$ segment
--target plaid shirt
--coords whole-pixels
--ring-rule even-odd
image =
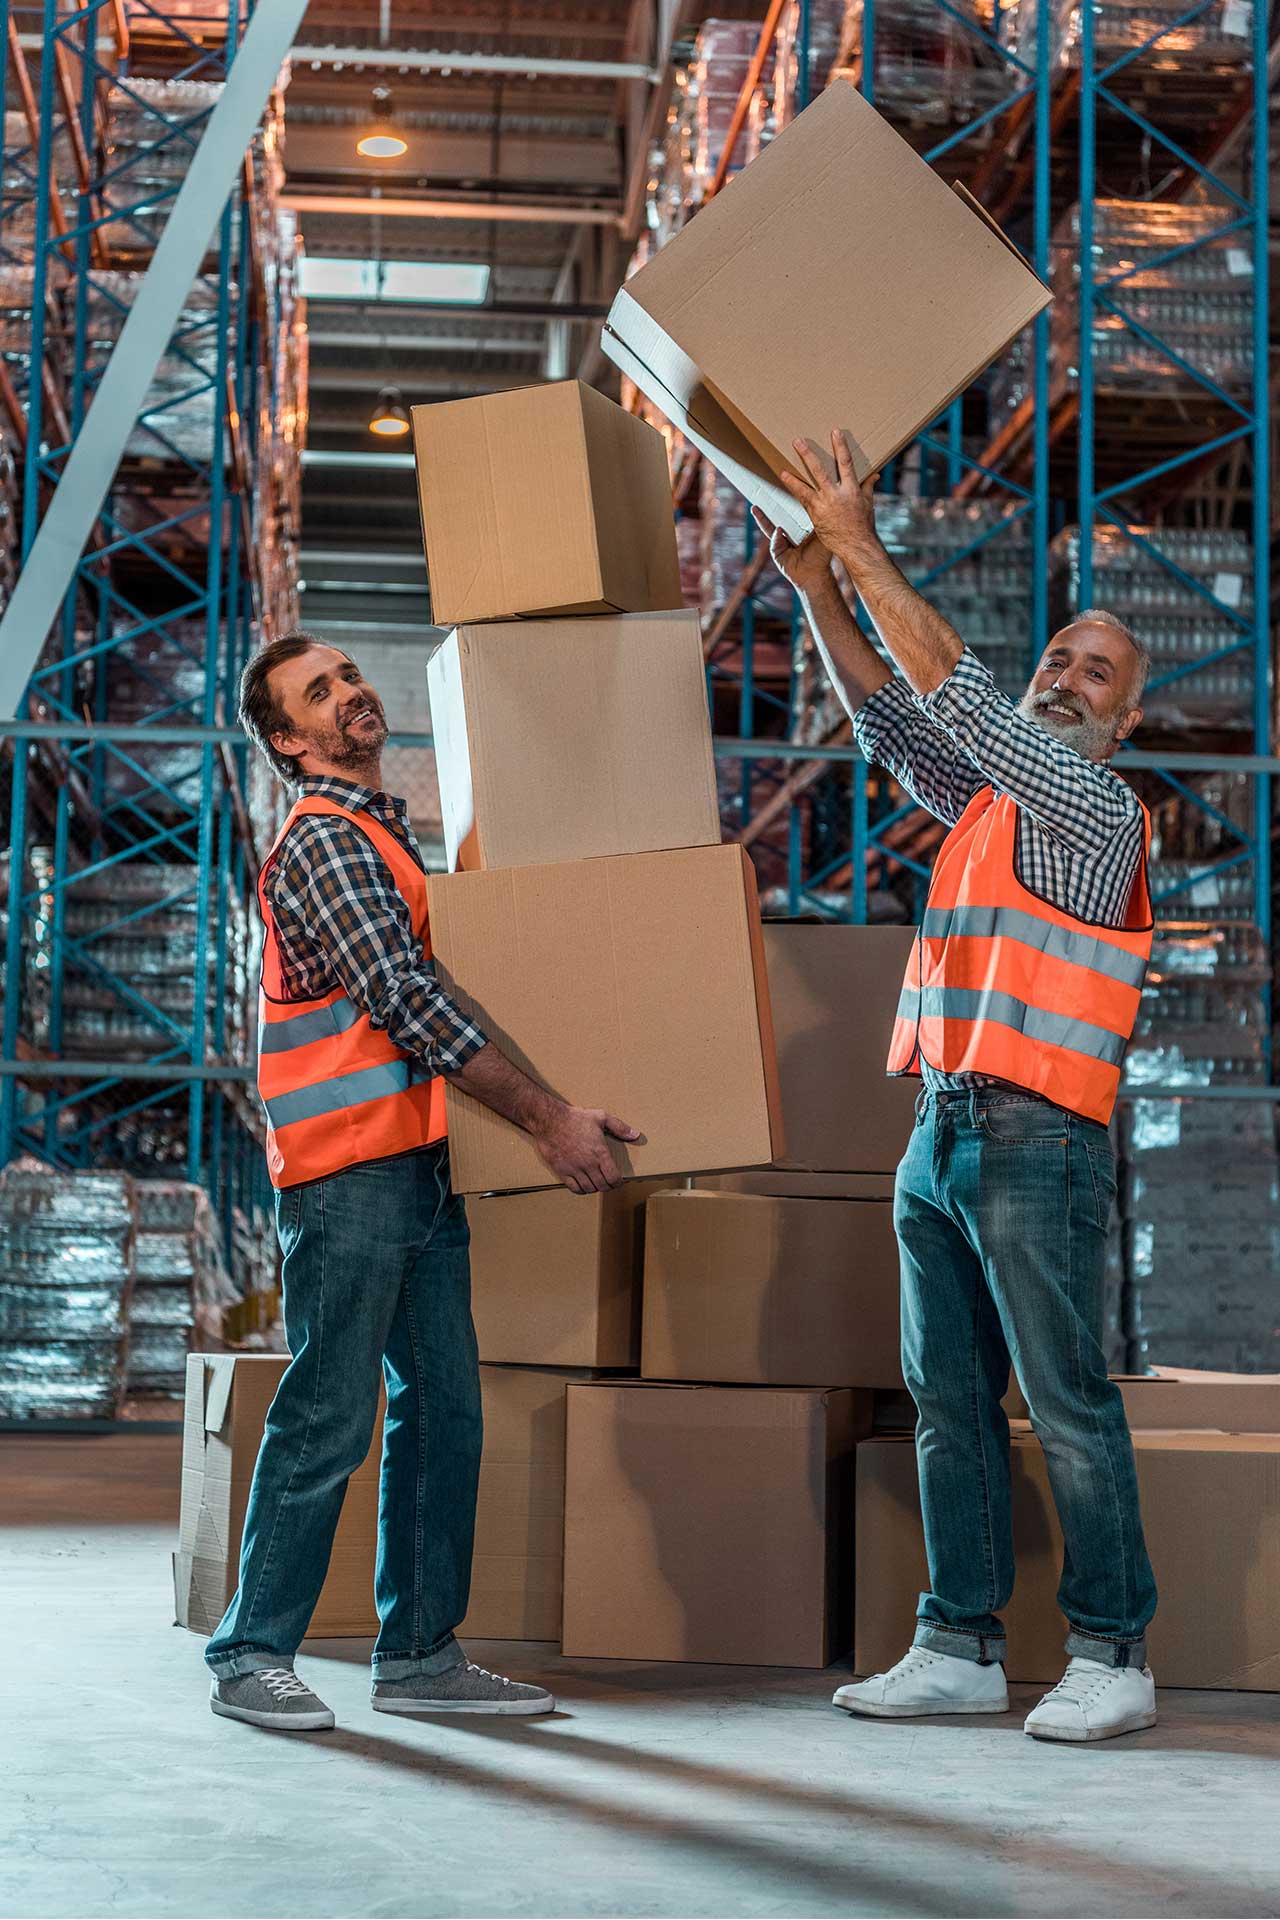
[[[371,839],[349,821],[336,816],[303,816],[292,825],[269,868],[266,891],[276,929],[286,995],[290,998],[316,998],[341,988],[397,1046],[436,1074],[457,1073],[486,1042],[487,1035],[444,994],[413,930],[407,905]],[[302,780],[300,796],[325,796],[352,812],[366,812],[422,864],[404,800],[333,778]]]
[[[1041,727],[998,689],[987,667],[966,647],[952,674],[934,691],[918,697],[903,679],[897,677],[873,694],[854,717],[854,735],[867,758],[885,767],[922,806],[949,825],[955,825],[974,796],[985,784],[1010,797],[1018,808],[1017,879],[1056,908],[1090,924],[1121,927],[1143,849],[1143,819],[1135,794],[1111,768],[1089,761]],[[928,1085],[966,1086],[982,1076],[946,1076],[926,1069]]]

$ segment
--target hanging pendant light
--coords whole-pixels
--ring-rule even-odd
[[[393,385],[386,385],[380,390],[369,424],[369,431],[382,437],[400,437],[410,431],[410,419],[399,389]]]
[[[357,152],[364,157],[379,159],[397,158],[408,152],[407,143],[392,127],[393,110],[390,89],[379,85],[372,90],[371,103],[372,127],[357,141]]]

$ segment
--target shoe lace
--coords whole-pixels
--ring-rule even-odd
[[[309,1695],[310,1690],[290,1668],[259,1670],[256,1677],[275,1698],[281,1700]]]
[[[1111,1681],[1113,1670],[1101,1671],[1084,1667],[1069,1667],[1062,1680],[1054,1687],[1046,1698],[1058,1697],[1073,1704],[1081,1704]]]
[[[934,1664],[936,1657],[928,1649],[912,1646],[891,1671],[889,1677],[895,1681],[900,1678],[909,1678],[920,1669]]]
[[[467,1671],[484,1679],[493,1681],[505,1687],[511,1684],[509,1678],[496,1674],[468,1660],[466,1664]]]

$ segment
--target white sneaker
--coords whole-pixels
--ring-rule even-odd
[[[831,1704],[849,1713],[879,1717],[909,1717],[947,1714],[1000,1713],[1008,1711],[1008,1694],[1002,1665],[986,1665],[915,1646],[888,1672],[837,1689]]]
[[[1107,1739],[1156,1725],[1155,1683],[1150,1669],[1118,1668],[1088,1658],[1072,1656],[1062,1681],[1042,1699],[1024,1723],[1024,1733],[1039,1739],[1074,1742],[1085,1742]]]

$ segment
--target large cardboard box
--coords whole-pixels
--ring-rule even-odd
[[[251,1481],[268,1409],[289,1358],[284,1355],[191,1354],[187,1364],[179,1538],[174,1567],[177,1624],[205,1635],[213,1632],[235,1592],[242,1534]],[[309,1631],[312,1637],[375,1636],[378,1626],[373,1591],[382,1418],[380,1412],[368,1457],[349,1482],[327,1575]]]
[[[658,1193],[647,1205],[642,1370],[646,1378],[763,1384],[830,1384],[883,1390],[903,1386],[899,1332],[899,1261],[890,1203],[882,1200],[833,1200],[692,1191]]]
[[[428,664],[431,716],[448,868],[500,868],[720,843],[721,833],[699,618],[693,609],[672,612],[463,626],[448,637]]]
[[[1159,1590],[1159,1609],[1150,1631],[1150,1660],[1158,1685],[1280,1691],[1280,1452],[1280,1435],[1137,1431],[1134,1440],[1145,1532]],[[918,1593],[928,1588],[914,1447],[908,1440],[878,1438],[858,1448],[857,1494],[856,1671],[881,1671],[900,1657],[913,1631]],[[1062,1676],[1066,1625],[1055,1604],[1063,1548],[1039,1442],[1026,1429],[1014,1433],[1012,1448],[1017,1585],[1004,1617],[1009,1639],[1008,1676],[1016,1682],[1053,1683]]]
[[[429,885],[433,954],[445,988],[524,1070],[560,1096],[612,1112],[643,1134],[640,1144],[614,1143],[615,1156],[626,1175],[652,1177],[768,1162],[783,1146],[767,982],[754,872],[743,848],[723,846],[430,878]],[[447,1091],[453,1185],[462,1194],[556,1185],[524,1133],[451,1085]]]
[[[563,1651],[574,1656],[822,1668],[850,1644],[851,1490],[855,1442],[870,1429],[871,1397],[844,1390],[629,1385],[570,1386],[568,1393]]]
[[[631,1181],[612,1193],[580,1196],[561,1188],[536,1192],[482,1196],[469,1201],[473,1316],[482,1360],[527,1366],[629,1368],[639,1365],[646,1202],[663,1183]]]
[[[483,1365],[481,1371],[485,1435],[479,1487],[470,1604],[458,1635],[494,1639],[559,1640],[561,1614],[565,1460],[565,1396],[567,1384],[592,1378],[582,1371]]]
[[[918,1079],[887,1079],[885,1068],[902,979],[915,932],[904,927],[862,927],[776,922],[764,926],[786,1144],[777,1166],[794,1170],[892,1174],[910,1137]]]
[[[433,619],[440,626],[529,615],[661,611],[682,605],[668,463],[663,438],[653,428],[581,382],[570,381],[412,408],[412,421]]]
[[[1151,1375],[1117,1376],[1131,1429],[1216,1430],[1233,1433],[1280,1433],[1280,1376],[1215,1373],[1186,1369],[1159,1369]]]
[[[807,435],[830,460],[830,429],[849,431],[860,478],[879,470],[983,370],[1050,300],[1049,292],[977,204],[934,171],[847,82],[838,79],[630,281],[614,300],[603,334],[603,349],[736,486],[798,540],[810,531],[809,520],[776,478],[795,463],[793,438]]]

